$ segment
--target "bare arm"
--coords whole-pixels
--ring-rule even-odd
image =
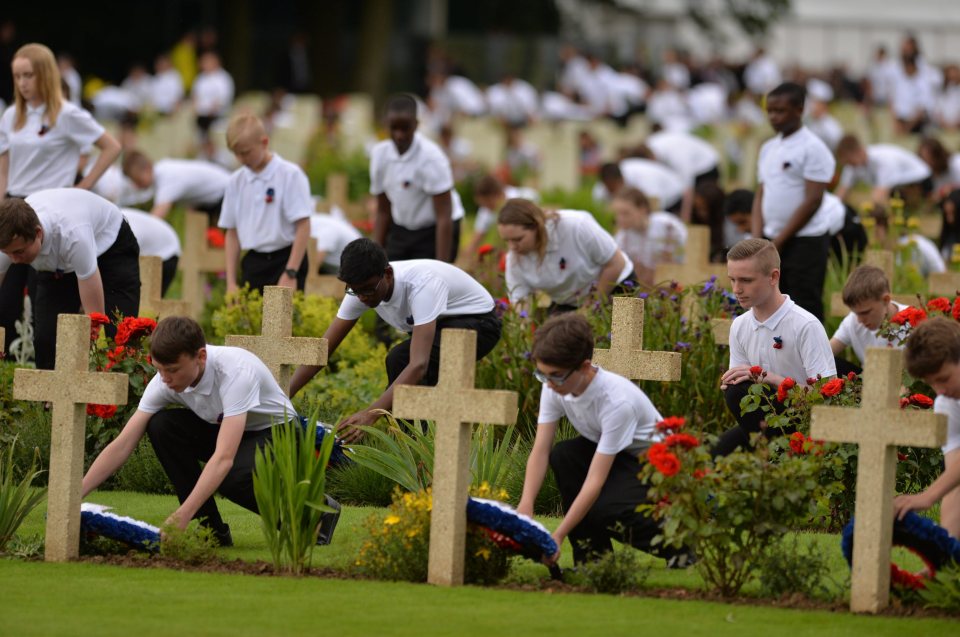
[[[517,509],[518,513],[532,517],[534,513],[534,504],[544,481],[549,464],[549,457],[556,434],[558,422],[542,423],[537,425],[534,443],[527,461],[521,499]]]
[[[119,143],[113,136],[106,132],[95,142],[95,146],[101,151],[94,165],[90,171],[77,185],[77,187],[88,190],[92,188],[107,169],[117,158],[121,151],[121,147]]]
[[[907,512],[917,510],[926,510],[949,494],[960,485],[960,450],[953,450],[945,455],[945,470],[926,490],[918,494],[897,496],[894,501],[894,512],[896,519],[903,519]],[[948,513],[956,523],[957,511],[945,511],[941,510],[941,517],[946,518]],[[957,532],[956,527],[952,531]]]
[[[763,234],[763,226],[762,201],[764,190],[763,185],[761,182],[757,187],[753,202],[751,214],[751,232],[754,238],[762,238]]]
[[[160,218],[164,218],[168,215],[171,210],[173,206],[173,202],[168,202],[164,203],[155,203],[151,210],[151,214]]]
[[[241,414],[224,418],[220,426],[215,449],[213,454],[205,465],[196,484],[190,494],[175,512],[166,521],[184,530],[199,509],[218,489],[233,465],[244,431],[247,413]]]
[[[807,224],[820,207],[827,183],[805,180],[805,188],[804,199],[800,206],[796,209],[784,228],[780,232],[778,236],[772,239],[773,243],[778,250]]]
[[[296,222],[296,231],[289,258],[285,269],[299,270],[305,254],[310,234],[310,218],[304,218]],[[297,288],[297,281],[296,277],[290,277],[284,272],[279,279],[277,284],[284,287]]]
[[[453,246],[452,197],[450,191],[433,196],[433,205],[436,218],[436,259],[445,262],[452,262]]]
[[[237,232],[235,228],[228,228],[225,232],[225,266],[226,288],[227,294],[235,293],[238,289],[237,276],[238,265],[240,254],[240,247]]]
[[[9,152],[0,153],[0,202],[6,197],[9,174]]]
[[[681,201],[680,216],[681,220],[686,224],[691,223],[693,209],[694,197],[694,189],[691,187],[684,190]]]
[[[377,209],[374,226],[374,233],[373,240],[380,245],[385,247],[387,234],[389,229],[392,224],[392,210],[391,203],[384,192],[377,196]]]
[[[106,446],[96,458],[83,478],[81,498],[84,498],[118,470],[130,456],[146,431],[147,425],[153,414],[137,410],[130,418],[118,436]]]
[[[347,320],[335,318],[322,337],[327,340],[328,358],[332,356],[334,352],[356,323],[356,320]],[[296,370],[291,379],[289,394],[291,398],[321,370],[322,366],[301,365]]]
[[[831,349],[835,357],[839,355],[846,349],[847,345],[838,339],[836,338],[831,338],[830,343]]]
[[[81,303],[84,310],[87,314],[94,312],[105,313],[105,303],[103,287],[100,273],[97,268],[92,276],[84,280],[78,279],[78,289]]]

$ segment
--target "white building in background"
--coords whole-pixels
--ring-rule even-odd
[[[782,68],[797,64],[812,70],[823,70],[841,65],[856,75],[864,72],[878,45],[885,45],[889,54],[896,55],[903,35],[909,31],[916,36],[925,58],[934,65],[960,61],[960,0],[792,0],[791,14],[776,24],[764,45]],[[699,59],[705,59],[714,52],[703,34],[686,13],[691,0],[616,0],[611,4],[599,4],[582,0],[555,0],[572,32],[563,35],[593,43],[613,43],[621,59],[630,59],[637,50],[655,64],[662,50],[671,47],[688,49]],[[755,47],[729,18],[718,21],[727,41],[717,52],[730,61],[746,61]],[[701,4],[716,14],[723,14],[724,0],[701,0]],[[634,19],[625,19],[625,13],[634,15]]]

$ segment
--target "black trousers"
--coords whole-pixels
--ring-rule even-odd
[[[712,450],[714,456],[726,456],[740,448],[747,449],[750,445],[750,435],[761,431],[761,425],[765,415],[761,408],[746,414],[741,414],[740,403],[741,399],[746,396],[752,383],[747,381],[733,385],[729,385],[724,392],[724,397],[727,407],[733,415],[738,424],[724,432],[719,438]],[[763,432],[770,438],[785,434],[792,433],[793,429],[767,428]],[[779,414],[786,407],[774,399],[774,403]],[[767,396],[775,396],[777,389],[767,386]]]
[[[162,273],[161,296],[165,296],[172,282],[175,277],[179,260],[178,256],[174,255],[174,256],[162,262]]]
[[[386,249],[389,260],[436,259],[436,226],[415,230],[411,230],[396,224],[392,224],[387,235]],[[453,224],[452,251],[450,262],[454,262],[457,257],[460,240],[461,224],[460,220],[455,220]]]
[[[201,463],[207,462],[214,453],[219,427],[204,420],[188,409],[168,409],[154,414],[149,421],[147,431],[150,442],[165,472],[173,485],[181,505],[194,489],[202,471]],[[253,474],[256,449],[268,443],[272,436],[272,427],[262,430],[244,433],[232,466],[218,489],[219,493],[231,501],[255,513],[259,513],[253,489]],[[212,496],[200,508],[193,518],[216,531],[223,532],[225,525]]]
[[[714,166],[712,169],[700,174],[695,177],[694,186],[695,187],[699,186],[704,183],[717,183],[720,179],[719,166]]]
[[[500,319],[492,311],[488,314],[455,316],[438,319],[427,371],[419,384],[425,386],[435,386],[438,380],[440,357],[440,346],[442,330],[448,328],[469,329],[477,332],[477,346],[476,359],[479,360],[492,350],[500,339],[502,326]],[[412,337],[393,347],[388,353],[385,361],[388,378],[388,384],[392,384],[409,363]]]
[[[117,312],[124,317],[138,317],[140,295],[139,246],[127,222],[123,220],[117,238],[108,250],[98,257],[97,263],[103,287],[105,312],[112,320]],[[36,363],[38,369],[53,369],[55,362],[57,319],[60,313],[76,313],[82,308],[76,273],[40,272],[38,276],[37,298],[35,309],[35,341]],[[106,325],[105,329],[108,336],[115,336],[115,325]]]
[[[781,266],[780,291],[788,295],[798,305],[811,313],[822,322],[824,318],[823,297],[823,290],[830,244],[829,233],[820,236],[810,237],[794,237],[785,244],[780,252]]]
[[[31,298],[35,316],[36,309],[37,273],[29,264],[11,264],[0,286],[0,327],[4,328],[5,332],[4,352],[10,352],[11,343],[18,337],[15,324],[23,318],[25,293]]]
[[[257,289],[262,295],[264,286],[275,286],[287,266],[292,247],[292,245],[276,251],[266,253],[249,250],[241,260],[241,274],[240,285],[249,284],[251,289]],[[308,272],[309,262],[309,257],[305,253],[297,273],[297,289],[303,292]]]
[[[586,562],[612,549],[611,539],[615,539],[641,550],[668,558],[680,552],[669,547],[651,546],[651,541],[661,531],[657,522],[636,509],[639,505],[648,503],[648,487],[637,477],[643,465],[636,455],[621,451],[616,457],[598,498],[588,513],[569,534],[575,564]],[[559,442],[551,450],[549,461],[557,482],[564,512],[568,512],[584,483],[597,445],[581,436]]]

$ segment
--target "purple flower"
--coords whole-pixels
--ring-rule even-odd
[[[648,298],[649,294],[646,292],[641,292],[638,294],[638,298],[644,299]]]
[[[675,351],[685,351],[691,349],[691,344],[687,342],[678,341],[675,345]]]
[[[628,280],[624,280],[621,284],[626,288],[629,289],[634,287],[635,283],[631,280],[627,279]]]
[[[529,351],[525,351],[523,355],[525,359],[529,361],[530,360],[532,359],[532,353]]]
[[[521,310],[519,313],[520,318],[528,318],[528,312],[525,310]]]
[[[682,316],[680,319],[680,323],[683,327],[684,326],[686,325],[688,320],[686,316]]]
[[[672,295],[671,294],[670,299],[672,302],[677,302],[679,298],[677,295]]]

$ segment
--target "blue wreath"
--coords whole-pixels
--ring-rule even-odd
[[[141,521],[107,512],[109,507],[84,502],[81,506],[81,532],[98,535],[124,543],[134,548],[145,550],[151,552],[158,552],[160,543],[160,532],[158,528]]]
[[[556,543],[545,527],[528,517],[518,513],[507,505],[496,501],[469,497],[467,507],[467,515],[468,521],[506,536],[522,546],[521,554],[538,562],[543,556],[552,556],[557,552],[558,548]]]
[[[346,456],[342,442],[339,438],[335,438],[335,440],[327,466],[336,466],[351,462],[349,458]],[[319,450],[326,435],[333,434],[333,428],[319,421],[316,422],[316,429],[315,448]],[[305,428],[309,426],[308,418],[301,416],[300,419],[301,425]]]
[[[947,531],[929,519],[908,511],[903,520],[894,520],[893,544],[911,549],[937,570],[953,562],[960,564],[960,541],[950,536]],[[843,554],[849,565],[852,565],[854,521],[852,517],[850,521],[843,529],[841,544]]]

